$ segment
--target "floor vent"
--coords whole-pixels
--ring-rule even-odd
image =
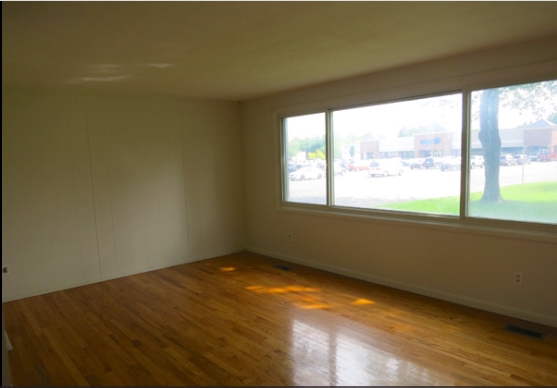
[[[291,268],[287,266],[281,265],[275,265],[273,268],[279,269],[284,271],[288,271],[292,269]]]
[[[523,328],[510,324],[509,324],[505,326],[505,330],[524,335],[534,338],[539,339],[544,339],[546,336],[546,334],[540,332],[527,329]]]

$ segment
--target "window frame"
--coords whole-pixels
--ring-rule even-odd
[[[329,146],[328,131],[327,129],[329,125],[328,121],[330,116],[325,112],[317,112],[313,113],[308,113],[296,114],[283,117],[280,121],[280,135],[281,169],[281,180],[282,184],[281,191],[281,203],[308,205],[314,205],[310,204],[288,201],[284,200],[288,197],[287,191],[290,183],[288,169],[288,162],[285,157],[288,153],[287,145],[287,141],[285,140],[286,134],[285,119],[290,118],[314,114],[325,113],[325,132],[326,154],[326,160],[329,160],[329,152],[328,148]],[[326,188],[325,199],[327,204],[323,205],[315,205],[318,206],[328,206],[329,202],[329,182],[328,171],[329,167],[327,162],[327,171],[325,172]]]
[[[557,79],[555,67],[557,60],[549,63],[475,75],[453,79],[395,88],[374,92],[273,109],[273,116],[277,145],[274,149],[278,152],[276,170],[276,210],[282,212],[331,217],[348,218],[372,222],[391,223],[410,226],[415,225],[435,229],[452,230],[456,232],[500,236],[547,242],[557,242],[557,225],[522,221],[479,218],[468,215],[470,171],[469,167],[471,134],[470,129],[471,96],[474,91]],[[334,174],[333,146],[332,112],[342,110],[440,96],[461,92],[462,104],[461,151],[460,200],[459,212],[458,216],[436,214],[347,207],[333,204]],[[298,203],[287,201],[288,177],[284,123],[285,118],[325,112],[326,150],[327,165],[326,178],[326,205]]]
[[[386,101],[378,101],[373,103],[361,104],[339,108],[333,108],[327,109],[326,114],[328,118],[326,130],[326,141],[329,142],[325,145],[331,148],[331,158],[329,158],[329,154],[327,154],[327,161],[332,160],[334,161],[334,156],[333,152],[334,146],[334,130],[332,126],[332,114],[336,111],[359,108],[378,106],[395,103],[398,103],[445,96],[457,94],[461,94],[462,102],[462,113],[464,110],[464,94],[460,88],[455,90],[448,90],[438,93],[431,93],[424,95],[417,95],[405,98],[399,98]],[[398,211],[376,209],[370,208],[370,210],[385,212],[389,214],[393,213],[422,214],[428,216],[439,216],[451,219],[458,218],[461,213],[459,209],[459,216],[438,214],[434,213],[422,213]],[[331,175],[327,174],[327,179],[333,183],[330,186],[331,190],[327,191],[327,200],[333,191],[334,188],[334,168]],[[327,206],[332,207],[363,210],[368,210],[365,208],[359,208],[336,205],[328,200],[327,201]],[[465,144],[463,133],[465,130],[464,121],[461,124],[461,145]],[[461,179],[460,189],[462,197],[462,181]],[[463,155],[466,151],[461,149],[461,155]],[[327,162],[327,166],[332,163]],[[461,162],[465,162],[463,158]],[[327,186],[329,189],[329,184]]]

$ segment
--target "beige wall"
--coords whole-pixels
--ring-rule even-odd
[[[206,258],[242,250],[245,242],[243,221],[240,111],[237,103],[198,101],[151,97],[98,96],[39,92],[3,91],[2,152],[2,264],[10,266],[10,275],[3,276],[2,289],[3,301]]]
[[[301,110],[314,106],[323,107],[347,104],[362,97],[373,99],[376,94],[392,95],[403,91],[422,93],[441,87],[454,90],[465,84],[481,85],[492,80],[517,80],[526,74],[533,75],[550,72],[557,78],[557,38],[463,56],[304,89],[248,102],[243,105],[245,197],[248,249],[256,252],[443,299],[550,325],[557,326],[557,239],[536,240],[509,235],[495,231],[483,233],[416,224],[406,224],[343,216],[316,214],[280,210],[278,203],[279,192],[278,131],[272,112],[290,107]],[[513,285],[514,271],[522,271],[524,283],[521,287]],[[286,234],[293,233],[294,242],[287,241]]]

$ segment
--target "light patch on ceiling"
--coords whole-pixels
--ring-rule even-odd
[[[95,82],[113,82],[120,81],[131,78],[133,77],[130,75],[120,75],[118,76],[96,77],[80,77],[69,81],[69,83],[74,83]]]
[[[144,64],[140,64],[140,66],[151,67],[159,69],[165,69],[170,68],[176,66],[175,64],[169,63],[148,63]]]
[[[86,73],[106,74],[106,76],[85,76],[72,79],[67,82],[73,84],[86,83],[105,83],[121,81],[135,77],[132,75],[116,74],[131,70],[130,67],[136,66],[162,70],[176,66],[171,63],[143,63],[145,64],[133,65],[101,64],[89,66]]]
[[[112,74],[117,73],[120,67],[120,65],[114,64],[101,64],[99,65],[95,65],[90,67],[90,71],[92,72],[104,74]]]

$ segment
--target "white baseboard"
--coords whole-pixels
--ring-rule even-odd
[[[305,259],[251,246],[247,246],[245,250],[255,253],[291,262],[366,281],[447,301],[491,312],[508,316],[557,328],[557,317],[520,309],[509,306],[493,303],[443,291],[401,282],[351,270]],[[169,265],[157,266],[121,273],[100,279],[65,284],[31,292],[23,293],[2,298],[2,303],[29,297],[86,285],[112,279],[150,271],[185,263],[178,263]],[[210,257],[197,257],[186,262],[192,262],[212,258]]]
[[[485,301],[443,291],[401,282],[351,270],[340,267],[308,260],[293,256],[287,255],[272,251],[251,246],[247,246],[245,251],[247,251],[319,269],[353,278],[410,292],[478,309],[520,319],[553,327],[557,327],[557,317],[538,313],[531,311],[519,309],[513,307]]]
[[[21,299],[50,293],[97,283],[105,281],[148,272],[177,265],[184,264],[188,262],[198,261],[196,260],[188,260],[187,262],[169,263],[141,268],[128,271],[121,271],[114,274],[101,276],[94,279],[89,279],[76,282],[72,282],[54,285],[53,286],[31,291],[6,296],[2,295],[2,303],[8,302]]]
[[[8,302],[25,298],[36,296],[87,285],[105,281],[157,270],[159,269],[172,267],[178,265],[204,260],[229,254],[242,251],[241,249],[232,252],[228,250],[220,252],[216,251],[211,254],[198,256],[194,257],[190,257],[183,261],[172,263],[167,263],[125,271],[120,271],[116,273],[108,275],[102,275],[94,279],[89,279],[76,282],[72,282],[54,285],[53,286],[27,292],[24,292],[6,296],[2,294],[2,303]]]

